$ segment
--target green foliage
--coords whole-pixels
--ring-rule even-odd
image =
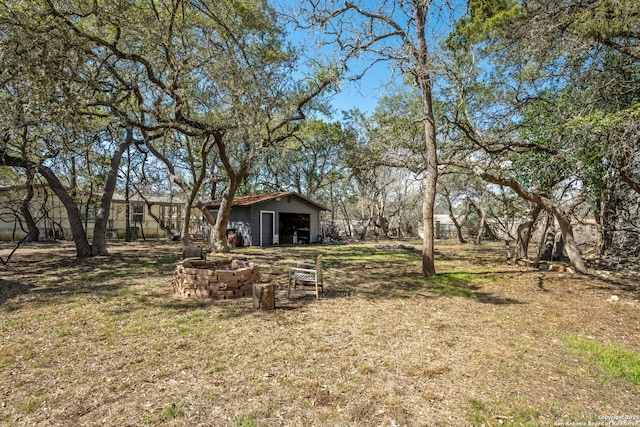
[[[640,3],[635,0],[601,0],[595,1],[587,2],[587,6],[574,6],[575,14],[570,19],[571,28],[583,37],[599,41],[608,41],[618,39],[637,39],[640,34]]]
[[[0,187],[6,186],[10,186],[22,184],[23,176],[19,174],[15,170],[7,168],[0,168]]]
[[[613,222],[625,212],[625,205],[635,203],[624,191],[619,178],[621,172],[633,177],[638,176],[638,137],[640,130],[637,87],[640,71],[637,46],[640,3],[632,0],[578,1],[561,2],[544,0],[522,2],[503,0],[470,1],[468,13],[461,18],[445,45],[451,52],[454,74],[451,81],[448,116],[455,127],[451,147],[447,151],[498,176],[514,179],[527,190],[564,204],[580,193],[587,196],[587,203],[580,206],[580,215],[598,214],[603,206],[608,210],[600,220],[605,227],[614,228]]]
[[[522,5],[516,0],[470,0],[468,3],[468,14],[460,18],[456,25],[454,30],[448,38],[446,44],[450,49],[455,50],[469,44],[482,42],[489,38],[502,35],[506,29],[506,24],[523,16],[523,12]]]
[[[565,153],[571,142],[563,133],[562,117],[557,114],[558,105],[568,105],[569,101],[548,91],[540,94],[546,101],[533,102],[522,112],[523,116],[521,132],[522,138],[528,143],[528,147],[522,150],[514,157],[513,164],[514,175],[521,184],[528,188],[536,188],[539,193],[546,194],[551,194],[556,185],[575,172],[572,167],[573,160]],[[547,102],[552,98],[554,103]]]
[[[629,107],[618,111],[610,112],[609,113],[600,109],[596,109],[588,114],[574,117],[565,124],[567,129],[577,132],[582,132],[587,131],[597,133],[605,133],[617,130],[629,124],[637,123],[640,119],[640,100]]]
[[[256,175],[257,184],[255,191],[270,191],[274,188],[289,187],[302,194],[324,203],[329,203],[332,196],[331,189],[340,188],[343,181],[348,179],[349,170],[345,162],[347,158],[346,151],[354,137],[353,133],[339,122],[328,122],[318,119],[306,119],[301,125],[297,132],[291,137],[269,148],[265,156],[264,166]],[[269,183],[270,187],[264,188],[265,183]]]

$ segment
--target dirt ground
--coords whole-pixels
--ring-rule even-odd
[[[436,246],[438,278],[428,280],[420,276],[419,242],[368,242],[369,244],[235,249],[233,254],[261,264],[261,281],[279,285],[275,312],[254,312],[251,298],[228,300],[189,300],[175,298],[170,281],[181,250],[178,244],[144,242],[111,244],[111,256],[77,261],[71,244],[38,244],[19,249],[8,266],[0,268],[0,426],[127,426],[150,425],[187,426],[471,426],[604,425],[615,417],[620,425],[640,425],[640,384],[611,374],[571,346],[572,340],[584,339],[640,352],[640,277],[584,276],[503,264],[503,249],[496,244],[460,245],[441,240]],[[320,302],[308,297],[284,298],[287,268],[298,260],[311,260],[321,252],[324,256],[326,292]],[[0,247],[2,258],[10,252],[8,244]],[[398,243],[417,248],[397,247]]]

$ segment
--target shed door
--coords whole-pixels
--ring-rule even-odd
[[[275,216],[274,212],[265,211],[261,211],[260,222],[260,233],[261,238],[260,242],[260,246],[269,246],[273,245],[274,241],[274,222]]]

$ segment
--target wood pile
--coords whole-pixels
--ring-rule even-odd
[[[182,252],[182,259],[195,258],[203,260],[206,259],[206,254],[204,250],[201,246],[194,245],[184,246]]]
[[[228,299],[253,295],[253,284],[259,281],[259,265],[244,260],[232,259],[225,261],[212,261],[193,259],[185,259],[177,264],[174,274],[173,285],[174,291],[178,296],[190,298],[203,298]]]

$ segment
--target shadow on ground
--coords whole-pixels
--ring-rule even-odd
[[[525,304],[527,302],[501,295],[497,286],[490,286],[492,292],[487,291],[488,285],[514,279],[516,274],[540,274],[536,271],[495,270],[496,266],[501,265],[500,254],[482,247],[466,246],[456,253],[437,251],[438,275],[429,279],[420,274],[421,254],[418,249],[381,249],[372,243],[348,245],[312,245],[265,248],[238,248],[226,256],[246,258],[261,265],[261,283],[275,283],[280,290],[279,296],[280,310],[294,310],[316,302],[314,297],[295,297],[289,300],[282,296],[282,290],[286,289],[288,269],[300,261],[313,261],[318,255],[323,254],[325,290],[323,298],[329,300],[353,297],[380,299],[421,297],[430,299],[446,297],[463,298],[494,305]],[[14,309],[28,300],[46,304],[52,304],[75,298],[128,299],[134,307],[158,307],[183,312],[217,306],[221,307],[221,315],[234,317],[252,312],[252,298],[232,300],[185,300],[174,297],[172,287],[173,270],[180,256],[180,245],[141,243],[130,244],[118,244],[110,246],[111,256],[77,260],[72,245],[48,248],[35,247],[15,258],[15,263],[5,269],[5,278],[0,280],[0,305],[6,305],[10,300]],[[22,295],[28,295],[27,299],[17,298]]]

